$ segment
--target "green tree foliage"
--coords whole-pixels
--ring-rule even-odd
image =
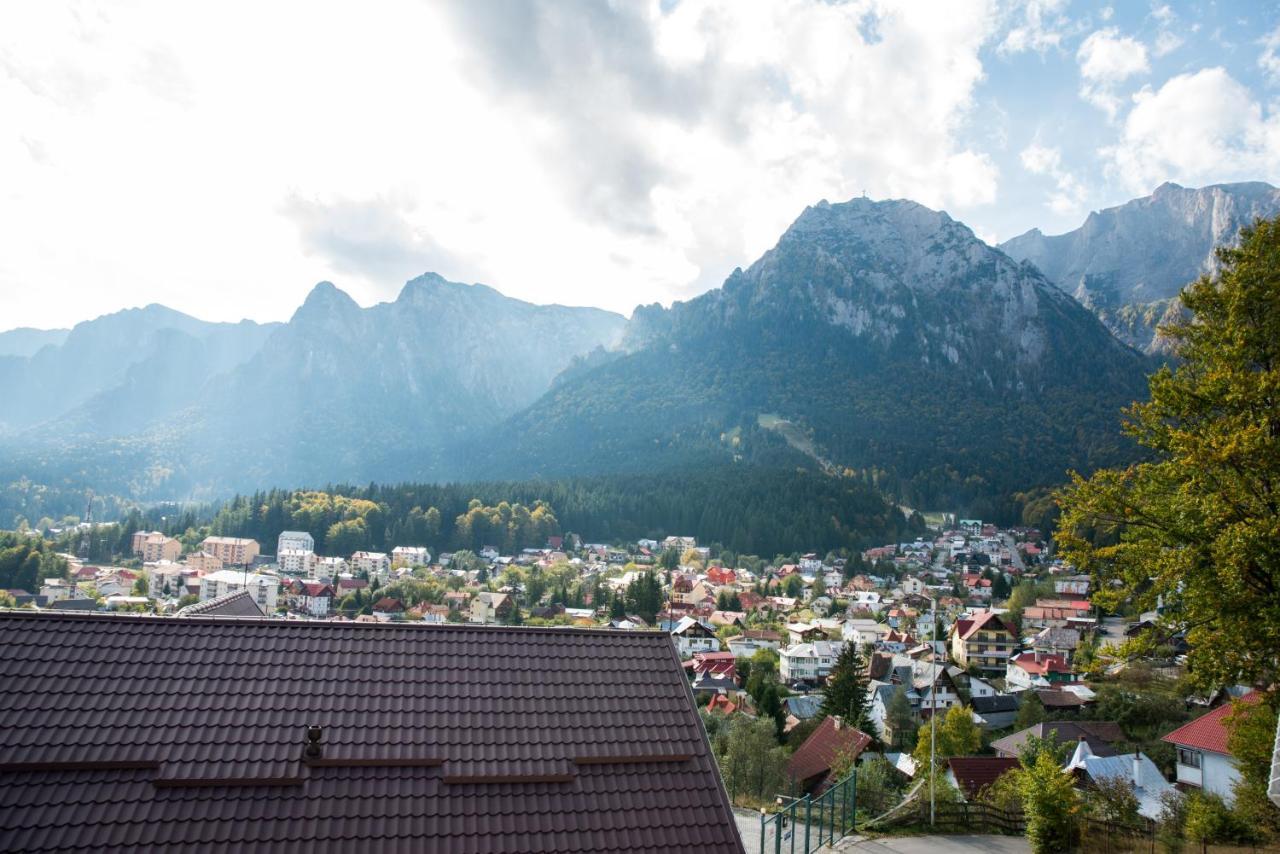
[[[1189,794],[1186,799],[1183,832],[1187,839],[1203,843],[1251,843],[1257,838],[1256,832],[1225,804],[1222,798],[1212,793],[1197,791]]]
[[[20,589],[32,593],[37,593],[44,578],[67,578],[68,568],[66,561],[55,553],[52,546],[41,538],[0,532],[0,589]]]
[[[848,642],[842,650],[824,686],[821,714],[839,716],[847,723],[874,737],[878,734],[872,721],[865,660],[857,644]]]
[[[1164,328],[1181,362],[1158,372],[1150,378],[1151,399],[1127,410],[1126,431],[1150,451],[1150,460],[1121,469],[1101,470],[1088,479],[1076,475],[1059,499],[1063,509],[1058,535],[1064,557],[1095,577],[1098,601],[1114,610],[1127,603],[1141,610],[1151,610],[1161,598],[1166,609],[1156,630],[1143,639],[1148,648],[1176,629],[1185,629],[1191,646],[1189,665],[1201,688],[1244,681],[1276,682],[1280,644],[1280,220],[1270,220],[1242,231],[1241,247],[1217,252],[1223,269],[1216,281],[1205,277],[1183,290],[1182,301],[1194,318]]]
[[[1263,838],[1280,839],[1280,810],[1269,799],[1267,793],[1277,726],[1277,705],[1280,701],[1280,696],[1274,691],[1264,695],[1262,701],[1254,703],[1236,701],[1225,722],[1228,730],[1228,748],[1235,759],[1240,776],[1233,789],[1234,801],[1233,809],[1243,823],[1252,828]]]
[[[663,604],[663,590],[654,572],[648,571],[637,577],[627,586],[625,596],[627,611],[638,616],[647,623],[653,623]]]
[[[961,705],[955,705],[946,710],[937,724],[935,745],[933,755],[940,769],[946,759],[957,756],[968,756],[976,754],[982,747],[981,731],[973,719],[969,708]],[[931,725],[926,723],[919,727],[913,758],[919,768],[929,768],[930,757]]]
[[[1083,809],[1097,820],[1131,826],[1138,826],[1140,821],[1140,805],[1132,781],[1122,777],[1103,777],[1092,781],[1091,785],[1083,791]]]
[[[886,724],[892,735],[890,739],[893,747],[899,751],[908,746],[907,737],[911,732],[915,721],[914,714],[907,696],[905,686],[899,684],[893,692],[886,708]]]
[[[745,798],[755,803],[771,801],[775,792],[782,790],[787,755],[785,749],[779,746],[776,740],[773,722],[766,718],[755,719],[745,716],[736,716],[730,725],[725,752],[720,758],[721,772],[732,799],[736,803]]]
[[[1030,690],[1023,693],[1014,724],[1015,730],[1021,730],[1033,726],[1046,720],[1046,714],[1043,705],[1036,692]]]
[[[1060,852],[1074,850],[1078,830],[1075,818],[1079,807],[1079,797],[1071,776],[1064,773],[1049,753],[1041,753],[1033,764],[1017,772],[1017,782],[1027,823],[1027,837],[1035,854],[1056,854]]]

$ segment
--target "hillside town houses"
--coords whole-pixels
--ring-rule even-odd
[[[270,556],[254,540],[213,535],[193,544],[150,530],[135,533],[128,565],[93,566],[69,554],[70,578],[49,578],[28,595],[35,607],[57,610],[142,610],[158,614],[219,612],[229,600],[274,619],[404,623],[527,624],[666,633],[684,665],[696,703],[710,715],[755,715],[761,713],[742,674],[762,665],[776,667],[787,731],[821,717],[822,691],[846,648],[855,647],[862,655],[873,732],[861,734],[885,748],[899,772],[913,773],[910,756],[891,752],[932,717],[959,706],[989,735],[995,755],[950,763],[946,772],[961,790],[1007,769],[1030,734],[1069,741],[1063,768],[1084,786],[1101,777],[1124,776],[1134,784],[1145,816],[1169,787],[1204,790],[1229,799],[1239,773],[1222,725],[1230,705],[1218,705],[1161,738],[1176,751],[1176,771],[1167,779],[1147,754],[1119,756],[1115,726],[1081,717],[1097,700],[1081,665],[1103,640],[1104,626],[1091,599],[1090,579],[1051,559],[1039,531],[966,520],[928,537],[866,549],[853,555],[807,553],[779,561],[722,561],[719,552],[686,535],[594,545],[558,536],[541,548],[435,551],[428,544],[386,543],[385,550],[326,555],[310,531],[281,531]],[[1029,701],[1041,706],[1056,728],[1013,731],[1019,712]],[[866,746],[838,721],[813,730],[828,739]],[[805,785],[819,785],[825,770],[810,757],[801,763]],[[1035,593],[1009,608],[1011,590],[1025,581]],[[652,582],[651,600],[643,607],[634,591]]]

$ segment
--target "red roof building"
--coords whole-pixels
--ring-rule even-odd
[[[1163,736],[1162,740],[1173,744],[1226,755],[1231,755],[1228,748],[1228,733],[1224,721],[1234,707],[1232,703],[1227,703],[1214,710],[1182,726]],[[1248,703],[1257,703],[1261,698],[1260,694],[1253,692],[1241,698],[1239,702]]]
[[[873,741],[872,737],[852,726],[844,723],[838,716],[828,716],[790,757],[786,769],[787,776],[804,792],[820,792],[836,781],[830,779],[832,765],[844,754],[854,761]]]

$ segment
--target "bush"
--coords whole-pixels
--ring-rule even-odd
[[[1027,838],[1035,854],[1068,851],[1074,849],[1078,835],[1078,827],[1075,819],[1079,810],[1077,793],[1070,776],[1062,771],[1051,755],[1041,752],[1034,764],[1019,774],[1020,791],[1027,820]]]
[[[1254,842],[1254,834],[1250,827],[1231,811],[1220,797],[1211,793],[1195,792],[1188,796],[1185,809],[1184,833],[1188,839],[1199,842],[1213,843],[1218,842]]]

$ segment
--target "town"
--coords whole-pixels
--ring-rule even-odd
[[[1091,601],[1091,580],[1054,556],[1044,532],[943,515],[926,537],[847,553],[782,555],[770,561],[701,544],[691,535],[613,544],[585,542],[575,534],[549,536],[544,546],[505,553],[495,546],[433,554],[427,545],[399,545],[388,551],[320,556],[308,531],[285,530],[266,548],[254,539],[210,535],[196,542],[148,530],[126,531],[129,554],[99,566],[65,552],[66,577],[42,577],[36,590],[7,590],[5,603],[21,609],[334,622],[562,627],[668,634],[677,652],[734,806],[774,809],[775,791],[816,798],[857,768],[861,774],[856,809],[864,820],[900,808],[899,821],[922,816],[899,805],[980,804],[991,810],[1009,809],[1008,773],[1045,754],[1076,783],[1083,798],[1097,800],[1099,821],[1155,830],[1194,797],[1197,808],[1227,815],[1243,779],[1224,721],[1236,700],[1248,705],[1260,697],[1248,686],[1227,685],[1208,695],[1183,685],[1186,638],[1174,635],[1146,655],[1132,655],[1130,640],[1157,621],[1160,613],[1108,613]]]

